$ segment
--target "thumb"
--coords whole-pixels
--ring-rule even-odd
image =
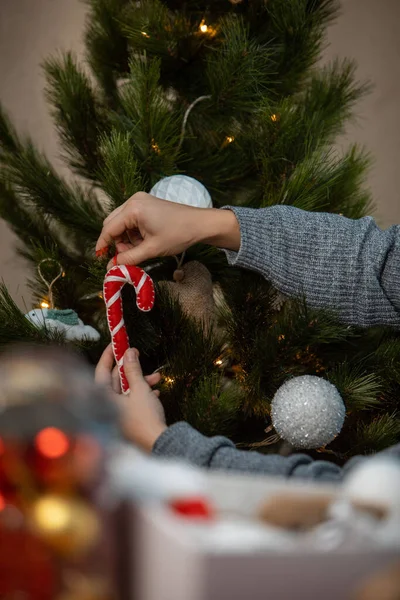
[[[144,240],[134,247],[128,250],[121,252],[116,255],[116,264],[134,265],[138,265],[151,258],[155,258],[155,254],[151,249],[150,244]]]
[[[124,356],[124,371],[130,387],[131,388],[136,385],[145,381],[143,377],[141,366],[139,360],[139,355],[138,351],[134,348],[129,348],[126,352]]]

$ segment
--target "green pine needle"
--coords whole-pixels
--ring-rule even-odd
[[[400,440],[400,418],[398,412],[390,414],[385,414],[378,416],[368,423],[364,423],[360,421],[354,442],[356,451],[368,454],[379,452],[399,442]]]
[[[250,40],[248,29],[242,19],[234,18],[227,18],[221,22],[221,31],[223,38],[223,42],[213,49],[207,62],[206,73],[207,83],[212,95],[213,100],[218,106],[220,111],[234,113],[237,119],[243,113],[254,111],[260,100],[268,91],[270,76],[271,64],[269,59],[271,51],[269,47],[261,45],[255,40]]]
[[[214,374],[209,377],[200,380],[195,387],[190,389],[190,392],[184,402],[183,411],[183,418],[205,435],[209,436],[218,435],[222,430],[227,435],[233,435],[237,422],[240,407],[244,397],[243,391],[234,383],[230,383],[229,386],[224,387],[223,379],[220,374]]]
[[[99,154],[98,143],[100,135],[109,129],[109,124],[106,111],[97,97],[88,77],[78,65],[76,60],[71,53],[66,53],[60,57],[47,59],[43,65],[47,80],[46,95],[48,102],[53,108],[52,114],[64,148],[67,152],[69,165],[78,173],[90,179],[96,179],[96,173],[99,166]]]
[[[344,401],[348,413],[353,413],[357,411],[370,410],[378,407],[381,403],[380,396],[383,391],[383,382],[375,373],[366,373],[360,366],[343,363],[327,373],[327,378],[332,384],[336,386]]]
[[[98,177],[101,182],[101,186],[111,199],[111,210],[124,203],[129,197],[143,188],[141,178],[139,166],[135,156],[131,136],[128,132],[121,132],[113,130],[109,136],[103,136],[100,141],[100,152],[102,159],[103,165],[98,173]]]

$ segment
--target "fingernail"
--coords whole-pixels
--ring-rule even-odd
[[[107,254],[109,249],[108,246],[106,246],[96,251],[96,257],[101,257]]]
[[[135,349],[131,348],[127,350],[125,354],[125,360],[128,362],[136,362],[137,360],[137,352]]]

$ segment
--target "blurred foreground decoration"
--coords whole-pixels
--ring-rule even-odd
[[[104,391],[93,383],[93,372],[77,358],[55,348],[31,348],[13,348],[3,359],[0,368],[0,598],[14,598],[19,597],[34,600],[109,600],[116,597],[112,587],[114,564],[114,548],[104,467],[109,444],[115,437],[115,408]]]

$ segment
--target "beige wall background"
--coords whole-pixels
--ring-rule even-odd
[[[369,79],[376,85],[373,93],[359,103],[356,123],[350,124],[339,145],[356,141],[367,146],[376,160],[367,180],[377,204],[376,218],[383,227],[400,222],[400,196],[398,188],[400,145],[400,38],[397,33],[400,20],[400,0],[343,0],[341,17],[328,31],[328,46],[324,55],[324,61],[336,56],[355,58],[359,66],[358,74],[361,79]],[[83,54],[82,34],[85,15],[85,5],[77,0],[0,0],[0,97],[18,129],[29,134],[62,172],[67,173],[59,158],[60,150],[43,95],[43,79],[40,68],[41,61],[51,53],[64,49],[72,49],[79,55]],[[4,279],[11,293],[21,308],[31,309],[30,295],[25,283],[29,271],[14,251],[15,239],[4,223],[0,222],[0,277]]]

